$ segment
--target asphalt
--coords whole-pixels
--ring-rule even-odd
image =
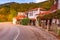
[[[45,31],[41,28],[38,28],[34,26],[28,26],[18,25],[7,22],[8,23],[4,22],[6,23],[0,23],[0,40],[58,40],[56,37],[49,33]]]

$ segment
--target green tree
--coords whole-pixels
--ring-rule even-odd
[[[14,9],[10,9],[10,13],[8,17],[9,21],[12,21],[13,17],[14,17],[18,14],[17,13]]]

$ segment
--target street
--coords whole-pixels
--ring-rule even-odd
[[[56,37],[49,33],[45,31],[41,28],[38,28],[34,26],[29,26],[17,25],[10,23],[6,22],[8,23],[0,23],[0,40],[58,40]]]

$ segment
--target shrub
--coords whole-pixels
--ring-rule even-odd
[[[1,22],[2,22],[1,18],[0,21]]]
[[[24,18],[23,20],[22,18],[21,24],[24,25],[28,25],[29,21],[29,19],[28,18]]]
[[[0,19],[0,22],[5,22],[7,20],[3,19]]]

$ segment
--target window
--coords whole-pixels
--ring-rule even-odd
[[[33,16],[33,12],[29,12],[29,16]]]

